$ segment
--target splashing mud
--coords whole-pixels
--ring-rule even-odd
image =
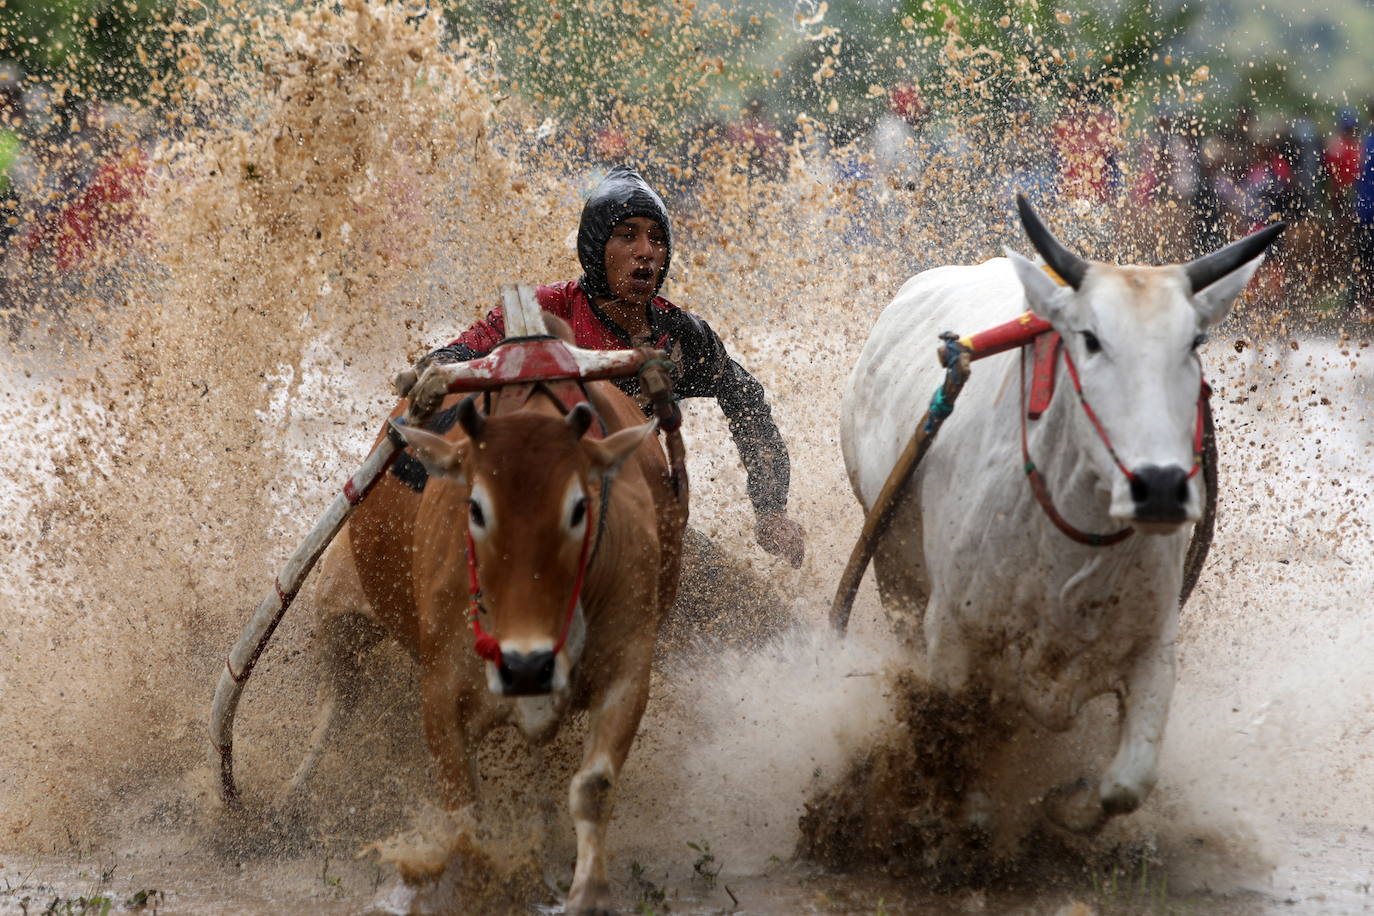
[[[1372,648],[1361,610],[1370,588],[1369,335],[1351,337],[1266,285],[1204,353],[1217,395],[1223,505],[1211,561],[1183,618],[1181,669],[1159,791],[1149,805],[1088,852],[1026,829],[1054,880],[929,894],[972,879],[946,841],[944,802],[980,751],[957,740],[978,710],[944,714],[867,587],[843,644],[825,629],[826,604],[861,521],[838,456],[838,391],[875,315],[909,274],[936,264],[984,259],[1017,239],[1008,194],[1048,149],[1046,117],[995,90],[1014,84],[1019,99],[1059,91],[1034,68],[961,38],[957,21],[914,43],[964,95],[934,90],[914,172],[892,173],[839,111],[827,124],[801,112],[792,125],[673,127],[671,97],[718,97],[748,116],[716,55],[732,25],[686,3],[668,61],[694,60],[660,105],[610,104],[601,121],[556,105],[549,55],[618,53],[540,19],[518,59],[500,59],[477,26],[458,43],[425,5],[349,0],[334,5],[191,4],[168,35],[180,65],[154,88],[160,103],[108,133],[138,174],[118,224],[74,265],[49,244],[14,252],[6,268],[12,354],[2,379],[9,445],[0,546],[10,576],[0,586],[0,838],[1,910],[98,890],[164,890],[175,912],[395,909],[396,874],[466,836],[479,886],[443,891],[497,913],[558,900],[574,853],[564,798],[582,722],[538,755],[503,736],[483,747],[483,827],[458,829],[426,808],[435,786],[420,736],[415,667],[395,646],[378,648],[359,669],[364,711],[327,755],[305,805],[281,806],[277,797],[304,749],[317,682],[309,590],[277,634],[238,712],[239,771],[250,803],[242,818],[220,810],[206,736],[207,707],[225,652],[278,566],[365,452],[391,402],[388,377],[486,311],[502,282],[575,277],[574,233],[582,194],[611,158],[634,159],[669,195],[679,247],[665,295],[703,315],[765,386],[794,461],[791,511],[808,529],[808,563],[795,573],[754,546],[742,472],[714,404],[686,404],[698,540],[684,607],[669,624],[646,720],[627,768],[610,839],[620,905],[702,913],[739,903],[751,912],[1054,912],[1082,898],[1114,912],[1189,893],[1216,912],[1265,912],[1292,896],[1310,913],[1359,908],[1374,799],[1363,778],[1374,741],[1364,721],[1374,682],[1359,661]],[[1067,242],[1112,260],[1183,258],[1193,246],[1160,207],[1156,224],[1069,199],[1045,209]],[[832,44],[821,3],[779,28],[816,49],[814,91],[824,96]],[[615,3],[630,23],[657,22],[662,9]],[[1123,867],[1145,896],[1115,891]],[[1313,851],[1331,856],[1329,870],[1302,867]],[[1111,728],[1107,708],[1084,728]]]

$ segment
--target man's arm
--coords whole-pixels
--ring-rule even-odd
[[[747,491],[758,516],[785,512],[790,481],[790,460],[786,446],[773,420],[763,387],[756,379],[733,359],[725,355],[717,373],[716,395],[747,473]]]
[[[497,306],[483,319],[477,322],[449,344],[431,351],[423,357],[411,368],[402,371],[394,378],[394,388],[398,396],[407,397],[417,381],[431,365],[471,360],[489,353],[504,336],[504,316],[503,307]]]
[[[787,498],[790,482],[790,460],[785,443],[773,420],[763,387],[750,373],[728,355],[720,339],[707,323],[681,312],[693,325],[690,335],[684,335],[682,394],[686,396],[713,394],[721,406],[747,474],[747,490],[757,516],[756,539],[769,552],[786,557],[794,567],[800,566],[804,553],[801,527],[786,517]]]
[[[426,365],[470,360],[487,354],[505,337],[504,320],[504,310],[502,306],[498,306],[489,312],[485,318],[477,322],[448,344],[432,351],[422,360]]]

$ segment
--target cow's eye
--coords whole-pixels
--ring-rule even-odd
[[[585,520],[588,501],[585,496],[576,502],[572,510],[570,525],[571,528],[576,528]]]
[[[485,527],[485,521],[484,514],[479,504],[474,500],[469,500],[469,505],[470,523],[474,526],[480,528]]]
[[[1100,342],[1096,335],[1089,331],[1082,331],[1081,333],[1084,343],[1086,349],[1089,354],[1095,354],[1101,352],[1102,347]]]
[[[1193,340],[1191,346],[1191,350],[1196,350],[1207,341],[1207,336],[1204,334],[1198,334]]]

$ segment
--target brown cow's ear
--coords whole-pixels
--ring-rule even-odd
[[[457,419],[460,425],[471,440],[476,441],[481,437],[485,428],[486,418],[476,409],[474,397],[467,397],[458,404]]]
[[[631,456],[657,427],[657,420],[648,423],[622,430],[602,440],[584,440],[583,445],[589,456],[594,474],[604,477],[612,476],[617,473],[626,460]]]
[[[406,425],[398,425],[397,428],[409,446],[413,454],[431,474],[456,478],[461,481],[465,479],[462,468],[464,453],[464,444],[449,442],[440,436],[423,429]]]
[[[579,439],[584,435],[595,417],[593,409],[585,402],[580,402],[571,409],[565,418],[575,437]]]

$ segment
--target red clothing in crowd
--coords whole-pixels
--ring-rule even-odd
[[[101,162],[84,188],[50,218],[37,224],[26,239],[25,247],[31,252],[39,248],[48,251],[56,267],[64,271],[82,267],[105,241],[129,224],[143,195],[143,182],[148,169],[147,157],[139,149],[130,149],[110,155]]]
[[[1353,134],[1342,133],[1332,137],[1327,145],[1323,161],[1331,182],[1333,196],[1343,200],[1359,174],[1361,150],[1358,138]]]

